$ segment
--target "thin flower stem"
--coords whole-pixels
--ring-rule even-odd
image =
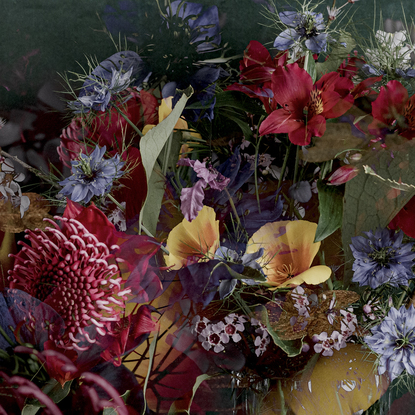
[[[294,170],[293,183],[293,187],[296,184],[298,175],[299,157],[300,146],[298,145],[297,144],[296,148],[295,165]],[[291,199],[290,204],[290,212],[292,212],[294,207],[294,199]]]
[[[154,237],[148,229],[141,223],[141,229],[146,235],[151,237],[154,238]],[[160,245],[160,249],[168,255],[169,255],[169,251],[162,245]]]
[[[51,184],[51,185],[60,190],[62,187],[49,178],[47,175],[22,161],[16,156],[11,155],[3,150],[0,149],[0,154],[9,158],[16,162],[27,169],[27,170],[36,175],[40,178]]]
[[[259,147],[262,137],[260,137],[256,146],[255,153],[255,168],[254,172],[255,188],[255,192],[258,206],[258,210],[259,214],[261,214],[260,201],[259,197],[258,178],[258,159]]]
[[[292,145],[292,143],[290,143],[288,147],[286,152],[281,170],[279,179],[277,187],[277,189],[280,189],[285,172],[289,157],[289,155]]]
[[[238,224],[238,226],[242,226],[241,225],[240,219],[233,201],[227,188],[224,189],[224,190],[228,197],[229,202],[234,213],[236,220]]]
[[[10,338],[6,333],[2,327],[0,325],[0,335],[2,335],[7,342],[13,347],[16,346]]]
[[[403,303],[405,298],[407,294],[407,292],[405,288],[401,295],[399,299],[398,303],[396,307],[396,309],[399,309]]]
[[[125,210],[125,209],[112,195],[108,193],[107,196],[120,210],[124,212]]]
[[[143,134],[133,122],[116,106],[113,106],[118,112],[129,124],[137,133],[141,137],[143,137]]]

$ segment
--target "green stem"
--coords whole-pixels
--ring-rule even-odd
[[[107,196],[120,210],[124,212],[125,210],[125,209],[113,196],[109,193],[108,192]]]
[[[229,202],[234,213],[236,220],[238,224],[238,226],[241,226],[241,224],[239,216],[238,216],[236,208],[233,201],[227,188],[224,189],[224,190],[228,197]]]
[[[13,347],[15,346],[15,344],[6,333],[4,329],[0,326],[0,335],[2,335],[7,342]]]
[[[151,237],[154,238],[154,237],[148,229],[141,223],[141,229],[146,235]],[[160,245],[161,250],[164,252],[168,255],[169,255],[169,251],[162,245]]]
[[[277,187],[277,189],[280,189],[285,172],[289,157],[290,150],[292,146],[292,143],[290,143],[288,147],[286,152],[281,170],[281,171]]]
[[[59,190],[63,187],[58,184],[54,182],[45,174],[39,170],[36,169],[22,161],[17,157],[12,155],[11,155],[3,150],[0,149],[0,154],[5,156],[13,160],[19,164],[27,169],[27,170],[41,178]]]
[[[116,106],[113,106],[118,112],[129,124],[137,133],[140,137],[143,137],[143,134],[133,122]]]
[[[297,144],[296,149],[295,165],[294,169],[293,186],[295,186],[297,182],[298,175],[299,157],[300,146],[298,145]],[[290,212],[293,212],[294,204],[294,199],[291,199],[290,204]]]
[[[258,178],[258,159],[259,147],[262,137],[260,137],[256,146],[255,155],[255,168],[254,172],[255,184],[255,192],[257,200],[259,214],[261,214],[260,201],[259,197]]]
[[[399,309],[403,303],[405,298],[407,294],[407,292],[408,291],[404,290],[401,295],[399,299],[398,303],[396,307],[396,309]]]

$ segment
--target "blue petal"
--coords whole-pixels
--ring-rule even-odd
[[[293,46],[294,42],[300,39],[300,34],[298,34],[296,30],[291,28],[284,30],[275,40],[273,45],[276,49],[281,50],[286,50]]]
[[[315,53],[319,53],[323,51],[325,52],[327,47],[327,35],[326,33],[322,33],[320,34],[312,37],[306,40],[305,43],[306,47],[312,52]]]

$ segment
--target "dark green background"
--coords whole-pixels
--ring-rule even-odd
[[[86,55],[95,56],[101,61],[116,51],[108,36],[102,30],[103,24],[100,20],[106,5],[117,7],[119,0],[0,0],[1,7],[0,40],[0,110],[23,107],[34,103],[38,90],[46,80],[57,78],[56,72],[80,71],[77,61],[86,67]],[[258,24],[267,22],[261,14],[264,8],[253,0],[199,0],[197,2],[218,6],[222,18],[225,22],[222,33],[222,44],[228,42],[230,49],[229,53],[237,52],[241,53],[251,38],[269,44],[275,37],[276,32]],[[143,10],[136,23],[136,32],[137,38],[158,28],[154,23],[158,20],[151,17],[157,12],[155,0],[137,0],[137,10]],[[363,33],[365,25],[373,26],[374,0],[362,0],[352,5],[348,5],[354,21]],[[400,3],[388,0],[376,1],[377,17],[382,9],[383,18],[391,17],[402,19],[402,11]],[[404,7],[408,22],[415,14],[415,1],[405,1]],[[288,2],[279,0],[277,4],[280,9]],[[321,8],[331,5],[331,1],[322,4]],[[347,0],[337,0],[338,6]]]

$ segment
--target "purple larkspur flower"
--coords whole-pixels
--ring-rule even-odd
[[[363,339],[371,349],[380,356],[378,370],[380,375],[387,371],[391,379],[391,381],[397,377],[405,370],[411,375],[415,375],[415,310],[412,304],[407,310],[405,306],[401,306],[399,310],[393,307],[390,309],[388,314],[380,324],[371,328],[372,336],[367,336]]]
[[[395,233],[394,231],[386,229],[377,229],[374,234],[370,231],[365,233],[367,237],[359,236],[352,238],[351,250],[355,259],[353,266],[354,275],[353,282],[357,282],[362,286],[369,285],[373,290],[383,284],[389,284],[396,287],[400,285],[407,286],[410,279],[415,278],[412,269],[413,261],[415,254],[411,251],[412,247],[411,243],[402,244],[403,232]]]
[[[93,196],[102,196],[111,189],[114,180],[121,177],[124,173],[121,169],[124,165],[118,154],[110,159],[103,159],[106,150],[106,146],[101,148],[97,146],[90,155],[81,154],[78,160],[71,161],[72,169],[72,175],[59,183],[63,188],[61,191],[62,194],[69,197],[73,202],[82,202],[87,203],[91,200]]]
[[[327,46],[327,33],[322,33],[325,29],[324,19],[322,13],[309,12],[299,13],[295,11],[287,11],[279,13],[279,16],[282,23],[289,27],[274,40],[274,47],[280,50],[286,50],[291,48],[299,41],[305,39],[305,45],[312,53],[319,53],[326,50]]]

